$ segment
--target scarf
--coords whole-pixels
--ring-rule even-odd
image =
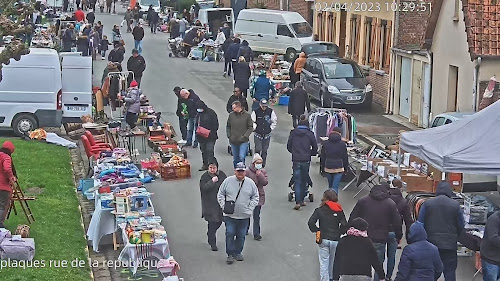
[[[340,204],[336,202],[330,201],[329,200],[324,203],[325,204],[333,211],[337,211],[338,212],[342,211],[342,208]]]
[[[357,229],[353,227],[350,227],[347,232],[347,235],[351,236],[362,237],[368,237],[367,232],[368,231],[362,231]]]

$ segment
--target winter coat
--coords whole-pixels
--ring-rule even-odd
[[[137,26],[136,25],[133,29],[132,33],[134,40],[143,40],[144,36],[144,31],[143,27]]]
[[[121,37],[120,30],[118,29],[115,30],[114,28],[112,31],[112,38],[114,42],[120,41],[122,39]]]
[[[130,25],[130,23],[132,19],[133,15],[132,11],[128,10],[125,12],[124,19],[128,25],[129,23]]]
[[[234,87],[238,87],[243,92],[249,89],[249,79],[251,75],[251,71],[248,63],[246,62],[238,62],[233,66],[234,76],[235,84],[234,82]]]
[[[196,125],[202,127],[211,131],[207,139],[197,134],[197,138],[199,142],[214,141],[218,139],[217,131],[219,127],[218,118],[216,112],[210,108],[208,108],[204,102],[200,100],[197,105],[197,109],[203,108],[204,112],[198,112],[196,119]]]
[[[122,63],[124,59],[124,53],[125,53],[124,49],[120,47],[121,48],[116,48],[110,51],[110,52],[108,55],[108,60],[112,62],[115,62]]]
[[[228,47],[227,51],[227,55],[224,56],[228,58],[231,60],[237,60],[238,58],[238,54],[240,46],[240,44],[238,43],[233,43]]]
[[[383,264],[379,261],[376,250],[370,238],[347,235],[339,240],[335,254],[334,263],[333,280],[339,280],[339,277],[343,275],[355,275],[372,276],[372,266],[375,271],[381,280],[385,279],[385,274],[383,268]]]
[[[253,82],[250,88],[250,93],[251,97],[257,99],[255,100],[259,101],[263,99],[269,100],[269,97],[274,98],[276,91],[275,87],[272,81],[265,76],[258,76]],[[270,95],[270,90],[271,91],[271,97]]]
[[[170,32],[170,38],[176,38],[180,36],[179,25],[178,23],[174,21],[171,25]]]
[[[14,176],[12,168],[12,160],[11,156],[3,152],[0,152],[0,190],[12,192],[12,188],[10,184],[10,180],[14,178]]]
[[[253,180],[256,185],[258,190],[259,198],[258,206],[263,206],[265,203],[265,193],[264,186],[265,188],[268,184],[268,177],[267,173],[265,169],[261,169],[259,175],[257,175],[257,168],[256,170],[254,163],[247,168],[246,172],[246,176],[251,179]]]
[[[226,38],[223,32],[218,32],[217,35],[216,40],[215,38],[214,45],[217,46],[222,46],[226,40]]]
[[[370,194],[359,199],[350,215],[350,221],[359,217],[367,221],[369,225],[368,230],[368,237],[375,243],[387,243],[388,233],[392,230],[393,226],[398,241],[402,238],[401,223],[401,219],[395,202],[390,199],[390,195],[386,187],[382,185],[377,185],[370,190]]]
[[[346,218],[342,208],[340,204],[336,202],[328,201],[323,205],[315,209],[308,221],[308,226],[311,232],[316,233],[314,232],[320,231],[321,239],[324,239],[332,241],[338,241],[343,233],[345,233],[345,228],[347,224]],[[316,225],[319,220],[319,227]]]
[[[224,215],[234,219],[245,219],[250,218],[252,214],[254,209],[258,204],[259,200],[258,189],[253,180],[247,177],[244,178],[243,182],[238,181],[235,175],[226,178],[221,185],[218,192],[217,197],[218,202],[223,211],[224,210],[225,202],[228,201],[234,201],[235,203],[234,214],[224,214]],[[238,192],[240,193],[238,197]]]
[[[421,223],[418,222],[411,225],[409,235],[409,244],[403,250],[399,264],[397,275],[395,281],[434,281],[438,279],[442,273],[443,267],[439,252],[436,246],[427,241],[427,235],[423,226]]]
[[[426,201],[421,206],[418,219],[423,224],[428,236],[428,240],[440,249],[451,250],[456,250],[457,248],[458,235],[463,231],[464,225],[464,221],[463,214],[458,201],[452,199],[453,193],[450,184],[447,182],[440,182],[437,187],[436,194],[437,196]]]
[[[226,38],[230,38],[231,36],[231,31],[230,27],[224,27],[223,26],[222,31],[224,34]]]
[[[410,209],[407,201],[402,195],[401,191],[397,188],[389,188],[389,190],[390,198],[395,202],[402,221],[403,222],[405,223],[407,240],[408,236],[410,227],[413,223],[413,218],[412,218]]]
[[[230,38],[226,37],[226,39],[222,45],[222,49],[224,53],[224,57],[226,58],[230,58],[229,55],[228,50],[229,46],[233,43],[233,40]]]
[[[154,11],[154,9],[150,7],[149,6],[147,13],[146,19],[149,21],[151,21]]]
[[[136,114],[140,113],[140,97],[142,93],[142,91],[136,87],[132,87],[128,89],[126,96],[124,100],[126,104],[125,106],[127,110],[127,112],[136,113]]]
[[[196,106],[200,100],[199,96],[194,93],[195,92],[190,92],[189,96],[186,101],[187,101],[187,107],[189,115],[189,118],[195,118],[197,114]]]
[[[77,40],[77,50],[78,52],[82,52],[82,56],[88,56],[89,54],[89,41],[87,36],[79,36]]]
[[[151,15],[150,22],[153,23],[157,24],[159,20],[159,16],[157,12],[153,11],[153,13]]]
[[[483,238],[481,242],[480,252],[481,254],[481,258],[488,263],[500,266],[500,210],[490,215],[487,221],[485,229]]]
[[[106,39],[102,39],[100,43],[100,50],[102,51],[106,51],[108,50],[108,46],[110,45],[109,41]]]
[[[243,56],[244,57],[246,62],[254,61],[253,60],[253,52],[248,43],[246,40],[243,40],[240,47],[238,51],[237,57]]]
[[[323,143],[321,151],[321,158],[324,159],[324,168],[326,169],[339,170],[344,169],[344,171],[348,171],[349,167],[348,157],[346,144],[341,140],[341,135],[336,133],[332,133],[327,141]]]
[[[222,210],[217,200],[217,194],[222,183],[226,178],[226,174],[222,171],[218,170],[215,176],[218,176],[218,181],[214,183],[212,179],[214,175],[211,175],[208,171],[203,174],[200,180],[200,187],[202,210],[202,218],[209,222],[221,222],[223,218]]]
[[[287,149],[292,155],[292,162],[311,162],[311,156],[317,155],[318,148],[314,134],[310,130],[307,126],[303,126],[299,125],[299,126],[291,131],[287,143]]]
[[[300,88],[295,88],[289,93],[290,97],[288,107],[288,113],[292,115],[293,116],[299,116],[305,113],[306,108],[308,112],[311,111],[310,102],[310,100],[307,93],[304,89]]]
[[[75,10],[74,16],[76,21],[79,22],[83,22],[85,19],[85,13],[81,10],[77,10],[76,12]]]
[[[95,14],[93,12],[89,12],[86,16],[87,21],[91,24],[93,24],[95,20]]]
[[[245,111],[238,113],[233,111],[229,115],[227,122],[226,129],[227,136],[231,144],[238,145],[249,141],[249,137],[253,130],[253,122],[249,113]]]
[[[305,66],[306,62],[307,59],[305,54],[304,53],[300,53],[299,58],[296,59],[294,65],[294,72],[297,74],[301,74],[303,67]]]
[[[248,111],[248,104],[246,99],[241,93],[240,96],[231,95],[227,103],[227,112],[230,113],[232,112],[232,103],[239,100],[245,110],[246,111]]]
[[[127,63],[127,67],[128,71],[132,71],[134,73],[134,77],[142,77],[143,73],[146,68],[146,63],[144,59],[141,55],[136,56],[138,57],[131,56],[128,60]]]

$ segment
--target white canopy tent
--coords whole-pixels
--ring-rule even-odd
[[[456,122],[438,127],[427,129],[402,133],[400,144],[400,148],[425,161],[429,164],[443,172],[478,174],[500,176],[500,101],[498,101],[483,110]]]

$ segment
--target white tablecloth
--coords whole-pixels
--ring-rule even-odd
[[[87,233],[88,240],[92,242],[93,250],[98,253],[98,248],[100,240],[103,236],[114,233],[117,228],[115,216],[111,213],[111,209],[103,209],[101,206],[101,202],[98,195],[95,193],[95,208]]]

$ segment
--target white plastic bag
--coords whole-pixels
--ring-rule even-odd
[[[163,281],[179,281],[179,277],[176,275],[174,276],[169,276],[163,279]]]

